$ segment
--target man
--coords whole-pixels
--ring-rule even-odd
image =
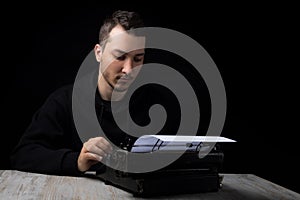
[[[139,37],[126,32],[128,30],[143,27],[143,22],[137,13],[125,11],[116,11],[111,17],[105,20],[99,34],[99,44],[96,44],[94,49],[96,60],[100,63],[98,83],[95,98],[95,107],[97,116],[100,124],[107,138],[99,136],[91,138],[83,144],[77,132],[74,122],[72,110],[72,95],[73,87],[72,85],[60,88],[52,94],[49,97],[40,109],[34,115],[31,123],[23,135],[19,143],[14,150],[11,156],[11,164],[14,169],[42,173],[79,176],[92,167],[96,166],[101,167],[101,162],[112,150],[111,142],[120,147],[128,138],[135,139],[120,129],[114,121],[110,104],[113,101],[121,102],[129,87],[139,72],[140,66],[144,63],[145,50],[142,48],[127,52],[128,43],[132,45],[132,41],[136,41]],[[133,103],[134,107],[132,112],[133,118],[140,124],[148,124],[149,120],[146,113],[151,104],[157,103],[162,98],[163,94],[158,93],[148,87],[147,92],[140,93]],[[180,118],[178,114],[170,114],[172,121],[177,120],[169,129],[166,125],[162,131],[167,132],[175,131]],[[161,103],[166,106],[166,110],[172,112],[177,111],[167,104]],[[114,91],[118,95],[112,95]]]

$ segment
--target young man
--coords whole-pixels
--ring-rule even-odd
[[[111,142],[120,147],[129,136],[119,128],[114,120],[110,104],[111,101],[121,101],[127,90],[138,74],[139,70],[135,70],[143,64],[145,51],[143,48],[134,50],[130,52],[126,51],[127,45],[132,43],[138,37],[125,31],[133,29],[143,27],[143,21],[137,13],[125,11],[116,11],[111,17],[105,20],[100,30],[99,37],[99,44],[96,44],[94,49],[96,60],[100,63],[99,74],[97,89],[95,96],[95,107],[97,116],[100,124],[105,134],[109,140],[104,137],[95,137],[91,138],[83,144],[75,127],[72,110],[72,95],[73,85],[63,87],[51,94],[44,104],[34,115],[31,123],[23,135],[19,143],[14,150],[11,156],[11,164],[14,169],[26,171],[50,174],[71,175],[75,176],[80,175],[92,167],[102,165],[101,162],[112,150]],[[151,88],[148,91],[140,94],[133,103],[134,107],[131,112],[133,119],[141,124],[145,124],[149,123],[149,118],[147,114],[147,109],[151,104],[158,103],[158,100],[162,98],[162,94],[154,93],[150,94]],[[179,115],[171,114],[172,122],[169,130],[166,125],[162,131],[169,132],[175,131],[179,122]],[[167,112],[177,110],[165,105]],[[117,95],[112,99],[114,91]],[[115,37],[119,40],[110,39]]]

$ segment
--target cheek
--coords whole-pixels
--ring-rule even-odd
[[[107,62],[107,60],[103,59],[101,61],[101,71],[104,73],[109,71],[112,72],[116,70],[116,65],[114,61],[112,62]]]
[[[107,77],[113,77],[119,74],[121,69],[121,67],[115,63],[112,63],[105,69],[104,74],[106,74]]]
[[[111,71],[111,73],[119,73],[122,69],[122,63],[121,65],[119,61],[113,61],[115,62],[111,62],[108,68],[109,71]]]
[[[114,60],[112,58],[112,56],[111,56],[105,52],[104,52],[101,57],[100,63],[101,61],[101,68],[102,66],[101,70],[102,72],[106,71],[109,67],[110,66],[114,63]]]
[[[139,64],[137,65],[133,68],[132,73],[134,75],[138,75],[142,67],[140,66],[143,64]]]

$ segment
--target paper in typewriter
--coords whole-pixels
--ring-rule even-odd
[[[131,152],[142,153],[157,151],[157,150],[164,151],[164,150],[169,151],[175,150],[182,151],[182,150],[186,151],[197,151],[203,143],[207,143],[232,142],[236,142],[236,141],[225,137],[217,136],[199,136],[167,135],[144,135],[137,139],[132,147]]]

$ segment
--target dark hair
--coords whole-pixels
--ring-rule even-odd
[[[102,45],[106,45],[102,43],[108,38],[109,34],[114,27],[118,25],[121,25],[126,31],[131,29],[143,27],[144,25],[143,21],[139,14],[137,12],[133,12],[127,11],[117,10],[119,11],[116,11],[109,17],[105,19],[103,24],[100,29],[99,34],[99,43]]]

